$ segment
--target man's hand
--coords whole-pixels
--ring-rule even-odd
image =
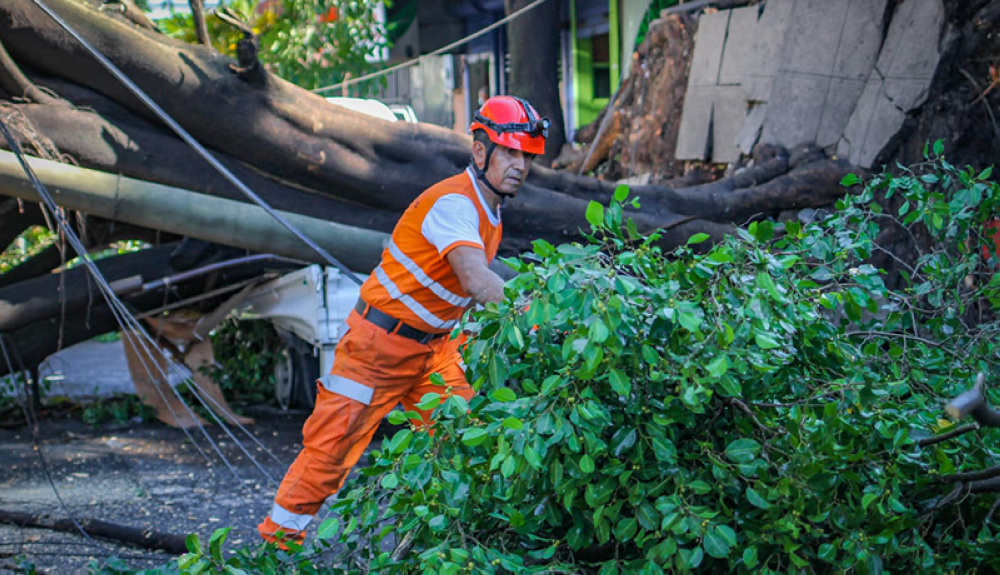
[[[456,274],[463,288],[477,304],[498,303],[504,301],[503,281],[498,275],[489,269],[483,249],[468,246],[458,246],[451,250],[446,257]]]

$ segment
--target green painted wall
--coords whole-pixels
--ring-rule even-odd
[[[579,38],[577,32],[576,4],[573,0],[570,4],[570,12],[572,43],[574,97],[573,106],[574,128],[578,128],[593,122],[604,107],[608,104],[610,99],[606,97],[594,97],[594,77],[593,42],[591,38]],[[617,88],[620,80],[620,40],[618,10],[618,0],[609,0],[609,23],[608,52],[609,92],[613,94]]]

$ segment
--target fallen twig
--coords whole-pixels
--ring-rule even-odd
[[[945,441],[972,431],[978,430],[980,426],[978,423],[974,423],[958,427],[950,431],[943,434],[922,439],[917,442],[920,447],[924,447]]]

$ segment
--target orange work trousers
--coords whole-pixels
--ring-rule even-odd
[[[266,540],[275,541],[274,534],[279,530],[289,538],[301,540],[302,533],[327,497],[339,491],[353,466],[358,462],[383,418],[401,402],[405,409],[420,412],[425,424],[430,422],[430,414],[414,407],[426,393],[452,394],[471,399],[474,393],[465,377],[458,350],[464,338],[438,337],[425,344],[387,331],[361,318],[357,312],[352,312],[347,321],[349,330],[337,345],[331,373],[319,380],[315,408],[303,427],[304,447],[287,472],[278,490],[270,516],[260,526],[260,533]],[[433,372],[441,375],[447,387],[443,388],[430,382]]]

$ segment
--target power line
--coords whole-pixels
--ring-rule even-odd
[[[392,72],[419,64],[424,59],[442,54],[482,36],[507,23],[517,18],[547,1],[548,0],[538,0],[496,22],[472,34],[438,49],[409,61],[398,64],[385,69],[332,85],[314,89],[313,93],[322,93],[339,89],[388,74]]]

